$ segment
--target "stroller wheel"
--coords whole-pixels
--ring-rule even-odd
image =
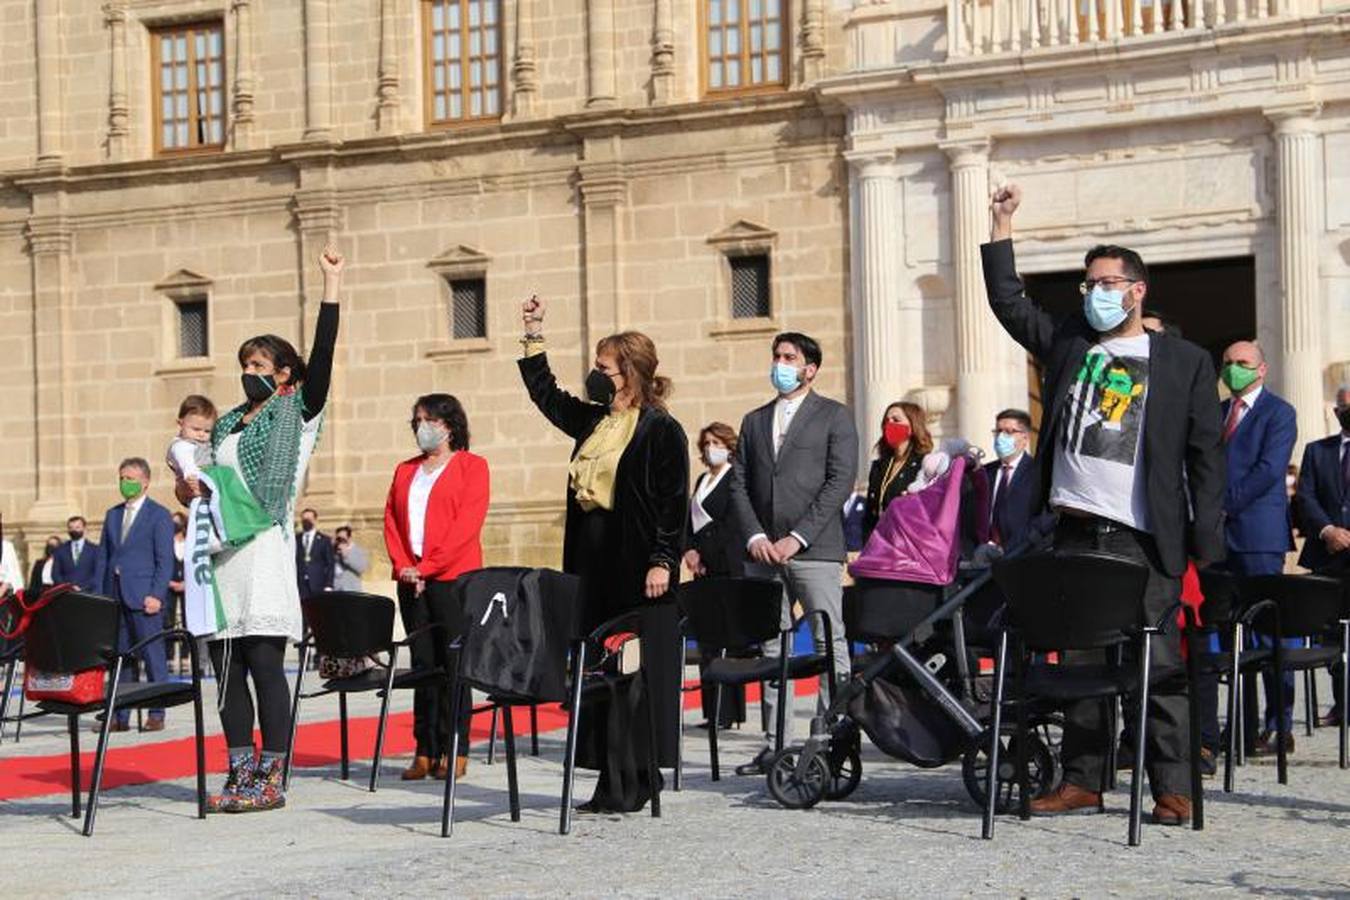
[[[825,797],[828,783],[831,779],[830,767],[822,754],[812,753],[804,758],[801,748],[785,748],[772,759],[766,776],[769,792],[783,807],[790,809],[807,809],[813,807]],[[799,761],[802,771],[798,773]]]
[[[860,784],[862,776],[862,766],[859,747],[855,743],[848,746],[838,759],[833,758],[835,754],[831,752],[831,775],[825,790],[825,800],[841,800],[852,794]]]
[[[1027,758],[1029,781],[1032,799],[1050,794],[1058,782],[1057,761],[1050,750],[1035,732],[1028,735]],[[968,746],[962,757],[962,775],[968,793],[977,806],[983,809],[987,801],[986,787],[988,764],[989,731],[986,730]],[[1016,764],[1018,749],[1016,736],[1006,735],[1000,738],[1000,764],[996,782],[998,794],[996,809],[998,813],[1009,813],[1017,808],[1017,785]]]

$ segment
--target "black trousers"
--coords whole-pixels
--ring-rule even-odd
[[[430,757],[433,761],[450,753],[451,706],[449,689],[442,685],[414,689],[414,735],[416,743],[416,755]],[[400,613],[405,630],[409,634],[430,622],[430,598],[439,598],[450,591],[451,582],[427,581],[422,595],[417,594],[414,585],[399,582],[398,597]],[[414,638],[410,646],[413,668],[447,665],[447,647],[450,637],[438,631],[428,631]],[[472,713],[471,692],[465,687],[458,727],[460,740],[458,754],[465,757],[469,751],[469,727]]]
[[[1149,696],[1145,756],[1152,793],[1156,797],[1166,794],[1190,794],[1189,757],[1189,712],[1179,630],[1170,618],[1164,634],[1154,637],[1151,648],[1152,683]],[[1127,529],[1105,534],[1093,534],[1079,522],[1062,520],[1054,535],[1055,550],[1097,550],[1144,562],[1150,571],[1144,598],[1145,616],[1154,622],[1180,597],[1180,579],[1165,574],[1151,535]],[[1065,780],[1087,790],[1095,792],[1102,790],[1106,750],[1116,736],[1108,733],[1107,705],[1098,699],[1072,703],[1066,708],[1062,753]],[[1068,662],[1101,662],[1105,654],[1096,651],[1067,653]],[[1133,644],[1126,649],[1125,665],[1138,665]]]

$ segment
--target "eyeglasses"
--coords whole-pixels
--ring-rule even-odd
[[[991,434],[995,436],[1000,434],[1019,435],[1023,435],[1029,432],[1025,429],[1020,428],[1014,429],[1004,429],[996,428],[992,430]]]
[[[1092,279],[1086,280],[1080,283],[1079,288],[1080,294],[1085,296],[1091,292],[1096,286],[1101,285],[1109,288],[1117,285],[1139,283],[1140,280],[1114,276],[1105,278],[1093,280]]]

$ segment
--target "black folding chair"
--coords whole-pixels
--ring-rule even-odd
[[[300,653],[299,666],[292,700],[290,733],[283,779],[289,785],[301,700],[336,693],[339,699],[340,738],[340,777],[345,780],[349,777],[349,743],[347,695],[355,693],[379,692],[381,703],[368,790],[376,792],[392,691],[428,687],[447,680],[447,672],[440,666],[398,669],[399,648],[408,647],[415,638],[426,631],[441,631],[443,626],[433,622],[408,634],[403,641],[394,641],[395,603],[390,598],[360,592],[330,591],[315,595],[301,602],[307,630],[305,638],[297,644]],[[311,650],[323,655],[338,658],[371,658],[373,667],[350,677],[325,681],[319,690],[308,693],[303,692],[307,659]]]
[[[194,709],[198,818],[206,816],[205,746],[200,671],[196,657],[196,645],[187,632],[162,631],[135,644],[123,652],[118,651],[119,624],[122,611],[120,602],[104,597],[71,591],[57,596],[35,612],[25,634],[25,666],[41,672],[79,672],[102,665],[109,668],[104,698],[82,705],[41,699],[35,704],[42,713],[68,717],[71,759],[72,817],[79,817],[81,776],[78,719],[83,714],[102,711],[103,717],[83,828],[85,837],[93,833],[111,725],[118,711],[168,708],[192,702]],[[180,636],[188,639],[194,669],[190,682],[123,683],[124,668],[133,655],[154,642]]]
[[[688,582],[679,587],[679,601],[688,622],[689,634],[700,643],[724,648],[720,657],[709,661],[701,676],[701,688],[715,690],[714,706],[720,707],[722,688],[762,682],[766,691],[774,687],[778,692],[777,719],[775,726],[775,752],[781,751],[785,742],[788,692],[791,681],[820,676],[827,677],[831,696],[836,696],[832,624],[823,610],[810,611],[784,631],[781,626],[783,588],[779,582],[771,579],[732,577],[710,577]],[[802,620],[818,614],[823,622],[826,652],[790,656],[792,634]],[[708,728],[712,781],[721,780],[716,727]],[[780,657],[757,656],[761,645],[778,638]]]
[[[1009,599],[997,650],[983,837],[992,839],[998,792],[993,779],[998,771],[1003,707],[1015,706],[1020,818],[1030,819],[1031,788],[1027,780],[1028,706],[1043,699],[1063,703],[1094,699],[1110,700],[1129,693],[1137,698],[1135,749],[1128,834],[1131,847],[1140,844],[1144,760],[1149,689],[1159,680],[1151,670],[1151,641],[1176,614],[1178,604],[1171,605],[1157,622],[1145,621],[1143,599],[1150,571],[1140,562],[1100,552],[1037,553],[996,563],[993,576]],[[1069,662],[1051,664],[1036,656],[1058,651],[1113,651],[1132,643],[1137,645],[1137,669],[1112,662],[1120,656],[1107,652],[1105,664]],[[1199,825],[1203,812],[1198,758],[1191,758],[1192,800]],[[1015,647],[1013,666],[1016,682],[1011,698],[1006,691],[1010,638]],[[1198,741],[1198,722],[1191,718],[1192,746]],[[1108,729],[1104,757],[1117,737]],[[1103,766],[1103,792],[1109,766]]]
[[[1273,640],[1270,655],[1259,663],[1260,670],[1274,672],[1275,693],[1274,706],[1278,710],[1276,739],[1278,782],[1287,785],[1286,725],[1284,715],[1284,672],[1310,671],[1345,659],[1350,650],[1350,612],[1346,608],[1343,585],[1338,579],[1314,575],[1266,575],[1246,577],[1242,582],[1242,596],[1249,609],[1252,632]],[[1339,766],[1347,768],[1347,726],[1343,715],[1339,733]],[[1340,632],[1339,645],[1319,646],[1310,643],[1335,630]],[[1283,638],[1305,638],[1305,646],[1296,648],[1283,647]],[[1343,686],[1346,675],[1342,668]]]

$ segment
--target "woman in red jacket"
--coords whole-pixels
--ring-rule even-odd
[[[384,523],[386,545],[398,584],[399,607],[405,630],[410,633],[430,621],[430,600],[448,594],[451,582],[461,574],[482,567],[481,532],[489,501],[489,474],[486,460],[468,451],[470,436],[466,415],[460,402],[450,394],[434,393],[419,397],[413,407],[411,426],[422,453],[397,465],[388,495]],[[444,686],[417,688],[414,693],[415,761],[401,774],[404,780],[447,777],[450,742],[450,696]],[[445,643],[428,631],[411,643],[412,660],[415,667],[445,664]],[[470,704],[465,701],[459,727],[460,740],[456,774],[463,776],[467,767]]]

